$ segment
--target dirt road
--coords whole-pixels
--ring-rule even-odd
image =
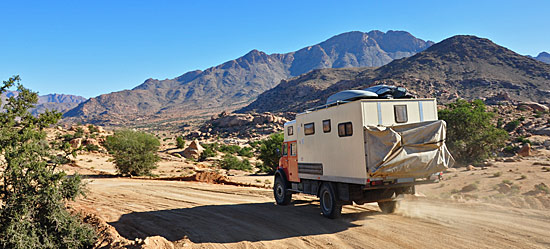
[[[179,245],[209,248],[362,248],[550,248],[550,211],[513,209],[485,204],[448,203],[426,200],[402,200],[398,213],[389,215],[381,213],[376,205],[349,206],[344,208],[342,218],[333,221],[322,217],[315,197],[298,195],[291,206],[274,206],[271,190],[191,182],[175,182],[113,178],[109,179],[95,179],[87,184],[90,191],[85,199],[79,201],[79,205],[91,209],[113,226],[124,238],[132,239],[158,235],[174,242],[180,241]]]

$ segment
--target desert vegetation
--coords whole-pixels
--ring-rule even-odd
[[[0,112],[0,154],[4,156],[0,157],[0,248],[90,248],[94,245],[96,236],[92,227],[81,223],[78,217],[71,215],[65,207],[65,203],[70,200],[74,200],[82,194],[83,187],[80,176],[76,175],[68,177],[65,172],[56,170],[60,162],[66,161],[57,159],[56,151],[68,151],[66,144],[54,143],[48,143],[44,129],[56,123],[61,117],[60,113],[53,111],[49,111],[34,117],[29,111],[38,101],[37,94],[19,84],[20,78],[16,76],[4,81],[0,89],[1,93],[16,84],[19,93],[17,97],[9,98],[3,106],[5,112]]]

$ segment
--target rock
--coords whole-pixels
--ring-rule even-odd
[[[75,138],[73,139],[69,142],[71,146],[71,147],[76,149],[80,147],[81,147],[82,143],[82,138]]]
[[[472,165],[468,165],[466,168],[466,170],[470,171],[475,170],[477,169]]]
[[[444,173],[450,173],[455,172],[458,170],[455,168],[448,168],[444,170]]]
[[[500,193],[506,194],[510,192],[511,192],[512,188],[510,185],[503,183],[501,183],[497,185],[498,187],[497,186],[497,191]]]
[[[204,149],[197,140],[193,140],[189,146],[184,150],[182,154],[185,158],[190,158],[197,159],[201,156],[200,155],[204,150]]]
[[[147,237],[144,241],[143,239],[143,245],[142,243],[141,248],[146,249],[173,249],[175,248],[173,243],[169,241],[165,238],[160,236],[155,236],[151,237]]]
[[[550,109],[546,106],[535,102],[523,102],[518,105],[518,107],[527,107],[533,110],[534,111],[538,111],[545,112],[549,110]]]
[[[525,156],[531,156],[532,154],[531,147],[529,143],[525,143],[527,144],[524,144],[518,152],[517,154],[521,156],[527,157]]]
[[[512,158],[508,158],[504,159],[504,162],[516,162],[516,159]]]
[[[532,131],[532,134],[537,135],[541,135],[550,136],[550,127],[546,127],[538,129]]]
[[[550,146],[550,140],[546,140],[543,142],[543,146],[547,147]]]
[[[96,126],[96,127],[98,131],[98,133],[105,133],[105,129],[104,128],[100,126]]]
[[[100,146],[100,142],[99,144],[98,140],[90,138],[88,138],[84,141],[84,145],[91,145]]]

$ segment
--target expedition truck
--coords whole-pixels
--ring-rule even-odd
[[[303,193],[319,196],[322,215],[331,218],[339,217],[343,205],[377,202],[382,212],[391,213],[396,209],[396,195],[415,193],[415,185],[438,182],[444,169],[452,166],[454,160],[445,146],[446,125],[444,121],[438,120],[436,99],[432,98],[413,98],[401,87],[380,85],[362,90],[348,90],[337,93],[329,97],[326,104],[297,114],[296,119],[284,124],[284,140],[274,182],[274,197],[278,205],[289,205],[293,193]]]

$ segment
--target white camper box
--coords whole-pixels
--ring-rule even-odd
[[[420,99],[361,99],[349,102],[331,104],[312,109],[297,115],[295,120],[286,123],[284,127],[284,141],[279,170],[276,174],[274,190],[278,205],[290,203],[290,195],[296,191],[321,196],[321,208],[325,216],[333,218],[339,214],[342,204],[378,202],[383,211],[392,212],[395,208],[394,196],[404,193],[414,193],[414,185],[418,184],[436,182],[440,173],[454,161],[445,147],[445,122],[438,121],[436,100],[432,98]],[[334,200],[326,201],[332,191]]]

